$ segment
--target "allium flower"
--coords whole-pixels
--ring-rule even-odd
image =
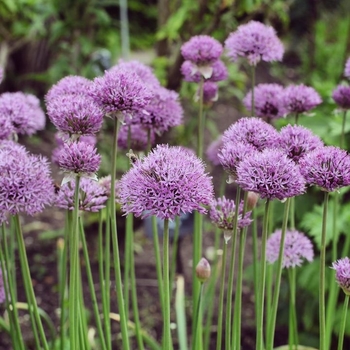
[[[195,65],[200,66],[211,65],[214,61],[218,60],[223,50],[222,44],[215,39],[209,36],[205,35],[199,35],[193,37],[188,41],[182,45],[181,50],[182,55],[184,59],[193,62]]]
[[[255,147],[248,143],[237,141],[239,142],[225,142],[218,153],[218,157],[220,162],[224,169],[229,175],[229,183],[235,182],[237,175],[237,167],[239,163],[253,152],[258,152]]]
[[[89,88],[92,83],[92,81],[80,76],[71,75],[65,77],[60,80],[50,88],[45,97],[46,103],[50,102],[54,99],[60,96],[65,95],[87,95]]]
[[[33,135],[36,131],[44,129],[45,125],[45,115],[40,106],[39,100],[34,96],[29,94],[25,94],[21,92],[16,92],[14,93],[3,93],[0,97],[0,119],[9,119],[12,124],[12,133],[27,135]],[[5,136],[9,132],[2,131]],[[5,122],[1,122],[2,124],[6,124]],[[8,134],[5,138],[9,136]]]
[[[235,211],[236,206],[235,201],[228,199],[224,196],[212,201],[210,205],[210,210],[209,214],[210,216],[210,220],[217,226],[221,229],[225,231],[232,231],[234,227]],[[250,218],[251,214],[251,211],[245,213],[244,219],[243,216],[243,201],[240,205],[237,226],[238,224],[239,229],[250,225],[252,221]]]
[[[155,86],[160,86],[160,82],[154,74],[151,68],[140,62],[135,60],[131,61],[127,61],[119,60],[118,64],[114,66],[109,70],[111,71],[115,71],[122,70],[131,71],[137,74],[137,75],[141,80],[144,83]]]
[[[304,259],[310,262],[313,261],[314,255],[313,246],[311,240],[302,233],[295,230],[290,231],[286,231],[285,235],[284,250],[282,265],[283,268],[293,268],[297,266],[301,266]],[[281,241],[282,230],[277,230],[271,234],[267,241],[266,254],[267,261],[272,264],[278,260]]]
[[[64,144],[59,153],[57,157],[57,161],[59,166],[66,172],[70,173],[73,175],[77,174],[84,177],[90,177],[95,178],[95,174],[99,167],[101,159],[101,156],[97,154],[97,150],[93,146],[81,141],[76,142],[68,142]]]
[[[340,259],[332,263],[332,267],[336,272],[336,281],[341,288],[342,288],[345,294],[350,295],[350,259],[347,257]]]
[[[346,63],[344,71],[344,76],[348,78],[350,78],[350,57],[349,57]]]
[[[200,282],[202,282],[202,283],[206,281],[210,278],[211,272],[211,268],[209,262],[204,258],[202,258],[199,262],[196,267],[196,275]]]
[[[306,181],[310,185],[315,185],[320,187],[325,191],[332,192],[342,187],[350,185],[350,156],[345,150],[332,146],[326,146],[318,148],[304,156],[299,162],[300,170]]]
[[[319,105],[322,101],[318,93],[311,87],[306,86],[302,84],[298,85],[291,85],[284,89],[284,95],[283,97],[284,105],[288,113],[303,113],[308,111]]]
[[[260,194],[261,198],[276,199],[282,200],[299,195],[305,192],[305,181],[300,172],[299,167],[280,150],[274,149],[266,149],[260,153],[254,151],[239,163],[237,169],[237,178],[236,182],[246,191],[251,191]]]
[[[255,21],[249,21],[251,22],[239,26],[236,31],[231,33],[225,42],[225,47],[228,53],[228,57],[233,61],[235,61],[240,57],[246,57],[250,65],[256,65],[261,60],[268,62],[273,61],[281,61],[283,56],[284,50],[283,45],[276,35],[275,31],[272,27],[264,25],[265,24]]]
[[[144,109],[134,114],[132,118],[126,120],[126,124],[138,124],[142,125],[146,128],[152,129],[159,134],[161,134],[173,127],[181,124],[183,120],[183,110],[179,100],[179,95],[175,91],[169,90],[160,86],[159,87],[152,89],[153,97]]]
[[[50,171],[48,162],[46,158],[29,154],[24,147],[17,144],[11,141],[3,141],[0,145],[0,211],[2,214],[0,220],[4,220],[4,214],[16,215],[22,213],[33,215],[42,211],[46,205],[50,205],[54,197],[54,189],[53,182],[50,175]]]
[[[0,268],[0,304],[4,302],[6,298],[4,284],[3,275],[1,267]]]
[[[341,109],[350,109],[350,86],[344,85],[339,85],[333,92],[332,96],[334,100]]]
[[[90,88],[89,93],[94,99],[103,109],[105,113],[112,114],[123,112],[132,114],[143,109],[153,96],[146,84],[141,81],[137,74],[128,70],[121,70],[116,70],[106,71],[103,77],[99,77],[95,78]]]
[[[106,206],[106,204],[108,197],[106,192],[106,188],[99,183],[91,179],[82,178],[80,183],[79,196],[79,209],[83,211],[97,212]],[[62,185],[56,197],[55,203],[58,207],[69,210],[74,210],[74,202],[75,182],[70,182]]]
[[[222,164],[220,162],[219,156],[218,154],[223,145],[222,136],[219,137],[209,145],[206,151],[206,155],[209,161],[215,166]]]
[[[323,147],[324,145],[320,138],[312,133],[312,131],[302,126],[296,125],[287,125],[281,129],[278,136],[275,140],[274,146],[282,150],[286,153],[289,158],[298,163],[300,159],[310,152],[314,150],[319,147]]]
[[[285,116],[286,111],[283,100],[284,94],[284,90],[282,86],[278,84],[258,84],[255,88],[254,92],[255,100],[255,112],[257,117],[266,118],[267,120],[271,120]],[[251,102],[252,96],[250,90],[243,100],[243,103],[246,109],[250,111],[252,107]]]
[[[47,104],[47,112],[51,121],[59,131],[72,135],[91,135],[97,133],[101,128],[104,114],[102,110],[92,98],[86,95],[81,95],[65,94],[67,95],[62,95],[50,100]]]
[[[108,176],[101,177],[98,182],[104,188],[106,196],[109,198],[111,194],[111,175],[106,175]],[[115,185],[116,197],[117,199],[119,196],[119,181],[116,181]]]
[[[205,81],[203,85],[203,103],[210,106],[212,103],[218,100],[218,86],[215,82]],[[200,91],[198,88],[195,95],[195,100],[197,103],[200,99]]]
[[[142,125],[138,124],[133,124],[131,125],[125,125],[121,127],[118,136],[118,147],[125,150],[131,149],[135,151],[143,151],[147,149],[148,143],[148,132],[146,128]],[[154,131],[150,128],[150,142],[152,146],[155,141],[155,136]],[[130,145],[129,142],[129,128],[130,130]]]
[[[201,79],[201,75],[199,71],[197,69],[196,65],[190,61],[184,61],[181,67],[181,72],[184,77],[184,80],[190,82],[194,82],[199,83]],[[220,60],[218,60],[211,64],[212,72],[211,76],[207,79],[205,79],[206,81],[217,82],[221,81],[226,80],[228,76],[228,72],[226,67],[224,63]]]
[[[223,143],[230,142],[234,143],[239,142],[247,143],[253,146],[258,150],[261,151],[272,144],[274,139],[277,138],[278,134],[277,130],[272,126],[264,121],[258,118],[242,118],[233,124],[224,132],[223,137]]]
[[[170,147],[167,145],[158,145],[150,154],[141,160],[137,160],[132,167],[122,178],[119,183],[120,191],[120,201],[122,205],[122,209],[126,214],[133,213],[138,217],[147,217],[153,215],[159,218],[172,220],[182,213],[188,213],[196,210],[202,213],[207,212],[203,205],[208,205],[211,201],[213,197],[213,187],[211,179],[208,175],[204,173],[204,165],[201,160],[190,152],[180,147]]]

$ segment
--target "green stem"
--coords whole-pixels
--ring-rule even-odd
[[[322,228],[320,254],[320,274],[319,276],[320,280],[319,303],[319,326],[320,346],[320,350],[326,350],[325,345],[326,338],[325,319],[325,278],[326,256],[326,238],[327,218],[328,202],[329,196],[329,192],[325,192],[324,197],[324,206],[323,213]]]
[[[228,243],[226,239],[224,239],[223,253],[222,260],[222,267],[220,283],[219,305],[218,317],[217,334],[216,350],[222,350],[222,345],[221,347],[222,342],[223,320],[223,311],[225,283],[226,260],[227,252],[227,243]]]
[[[289,312],[289,348],[292,349],[297,349],[299,343],[298,336],[298,327],[296,311],[296,269],[297,268],[293,267],[286,270],[288,271],[289,285],[290,289]]]
[[[170,297],[169,268],[169,247],[170,243],[169,234],[169,219],[165,219],[164,222],[163,253],[163,281],[164,303],[164,307],[163,330],[163,348],[168,350],[172,350],[171,330],[170,325],[171,321],[170,316]]]
[[[96,323],[97,329],[101,344],[101,349],[106,350],[107,348],[103,332],[100,314],[99,312],[97,299],[95,291],[93,278],[91,270],[91,266],[90,262],[88,249],[85,237],[84,228],[81,219],[79,217],[80,235],[82,246],[83,252],[86,268],[87,277],[92,301],[92,305]]]
[[[272,307],[270,315],[268,329],[269,329],[267,339],[266,350],[273,349],[274,338],[276,322],[279,297],[282,273],[285,239],[287,229],[288,221],[288,217],[290,208],[291,198],[287,198],[284,208],[284,214],[283,219],[281,236],[279,254],[277,264],[277,268],[275,285],[272,304]]]
[[[171,294],[173,282],[175,281],[176,267],[177,266],[176,262],[178,251],[179,232],[180,230],[180,218],[178,215],[175,219],[175,225],[174,236],[172,246],[172,261],[170,267],[170,294]]]
[[[264,320],[264,305],[266,274],[266,245],[268,233],[268,223],[270,203],[270,199],[266,199],[263,227],[261,247],[261,265],[260,274],[259,279],[260,277],[259,289],[257,298],[258,302],[257,315],[257,350],[263,350],[264,346],[263,336]]]
[[[295,230],[295,197],[292,197],[290,201],[290,216],[289,214],[290,222],[290,230]]]
[[[120,317],[120,321],[122,336],[123,350],[129,350],[130,348],[125,307],[123,293],[121,272],[120,259],[117,231],[115,190],[116,176],[117,143],[117,139],[119,131],[120,126],[120,122],[116,116],[114,121],[113,144],[111,178],[111,188],[110,207],[111,229],[113,252],[114,257],[113,258],[115,277],[116,290],[117,300]]]
[[[254,297],[255,295],[254,301],[255,319],[256,325],[257,323],[257,317],[258,309],[257,305],[258,286],[259,280],[258,249],[258,225],[257,223],[258,219],[257,210],[255,207],[252,211],[253,222],[252,225],[252,246],[253,264],[254,286]]]
[[[350,295],[346,294],[344,303],[343,308],[342,317],[340,327],[338,345],[338,350],[343,350],[343,344],[345,329],[347,315],[349,300]]]
[[[39,335],[41,338],[44,349],[47,350],[49,349],[44,331],[38,310],[38,308],[33,288],[28,261],[25,248],[25,245],[21,228],[19,215],[18,214],[14,216],[16,231],[16,235],[19,253],[21,267],[27,299],[28,299],[29,310],[32,320],[32,324],[34,325],[33,330],[35,336],[36,331],[36,327],[38,327]]]
[[[201,287],[200,289],[200,293],[198,305],[196,312],[195,319],[194,338],[194,340],[192,350],[202,350],[202,347],[203,346],[199,345],[203,343],[200,338],[202,337],[202,333],[199,332],[200,329],[199,324],[202,323],[202,319],[201,304],[202,304],[204,283],[200,282]]]
[[[124,288],[124,295],[125,311],[126,319],[129,319],[129,308],[130,302],[129,303],[130,282],[131,266],[131,262],[133,251],[133,242],[132,244],[133,236],[132,238],[133,232],[133,215],[126,215],[126,234],[125,238],[124,259],[125,263],[124,264],[124,282],[123,280]]]
[[[251,67],[252,80],[251,95],[251,116],[254,117],[255,117],[255,94],[254,96],[255,90],[255,67],[253,64]]]

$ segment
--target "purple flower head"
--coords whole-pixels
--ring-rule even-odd
[[[350,86],[344,85],[339,85],[333,92],[332,96],[337,105],[342,109],[346,109],[344,110],[350,109]]]
[[[319,105],[322,101],[318,93],[311,87],[306,86],[302,84],[298,85],[291,85],[284,89],[284,94],[283,99],[284,103],[287,113],[303,113],[308,111]]]
[[[126,124],[140,124],[148,129],[152,129],[159,134],[161,134],[173,127],[181,124],[183,120],[183,110],[179,100],[179,95],[175,91],[169,90],[160,86],[159,87],[152,89],[153,93],[153,97],[147,106],[142,111],[138,111],[131,119],[127,119]]]
[[[297,266],[301,266],[304,259],[310,262],[313,261],[314,255],[313,246],[311,240],[302,233],[295,230],[290,231],[286,231],[285,235],[284,250],[282,264],[282,268],[293,268]],[[267,261],[272,264],[278,260],[281,241],[282,230],[277,230],[271,234],[267,241],[266,254]]]
[[[336,190],[342,187],[350,185],[350,156],[346,151],[334,146],[326,146],[324,147],[320,147],[304,156],[299,162],[301,174],[303,175],[308,185],[315,185],[321,187],[324,191],[331,192]]]
[[[236,143],[237,142],[241,142],[250,144],[258,150],[261,151],[267,147],[270,147],[273,141],[273,140],[277,138],[278,134],[277,130],[272,126],[264,121],[258,118],[242,118],[233,124],[224,132],[223,137],[223,143],[230,142]]]
[[[265,24],[255,21],[249,21],[251,22],[239,26],[236,31],[231,33],[225,42],[225,46],[228,56],[232,61],[236,61],[240,57],[246,57],[250,65],[256,65],[261,60],[268,62],[273,61],[281,61],[283,56],[284,50],[283,45],[276,35],[275,31],[272,27],[264,25]]]
[[[210,205],[210,210],[209,214],[210,216],[210,220],[217,226],[221,229],[225,231],[232,231],[234,227],[235,211],[236,206],[234,200],[227,199],[223,196],[212,201]],[[252,212],[246,212],[243,219],[243,202],[242,202],[239,209],[238,214],[238,223],[237,221],[238,228],[242,228],[250,225],[252,221],[250,218]]]
[[[79,194],[79,209],[83,211],[97,212],[106,206],[106,203],[108,198],[105,187],[103,187],[100,183],[95,181],[91,179],[82,178],[80,183]],[[62,185],[56,197],[56,206],[65,209],[70,210],[74,210],[74,200],[75,182],[71,181]]]
[[[224,143],[219,152],[218,155],[219,160],[225,171],[229,174],[230,178],[229,179],[229,183],[234,182],[237,176],[237,167],[239,163],[253,152],[258,152],[255,147],[248,143],[237,141],[239,142],[233,142],[229,141]]]
[[[15,215],[21,213],[25,213],[29,215],[33,215],[43,211],[44,207],[52,203],[54,196],[54,189],[53,182],[51,178],[49,165],[47,159],[43,157],[29,154],[23,146],[11,141],[3,141],[0,145],[0,211],[3,215],[0,219],[4,220],[4,214]]]
[[[27,135],[33,135],[36,131],[44,129],[45,125],[45,115],[40,106],[39,101],[35,96],[29,94],[25,94],[21,92],[17,92],[13,93],[5,93],[0,96],[0,120],[9,119],[12,125],[12,129],[11,133]],[[5,125],[5,129],[1,133],[6,136],[3,138],[8,138],[9,134],[8,126],[6,122],[1,121],[1,123]]]
[[[127,61],[119,60],[118,64],[114,66],[110,69],[110,71],[114,71],[123,70],[130,71],[136,73],[142,82],[147,84],[150,85],[156,86],[160,86],[160,82],[154,74],[151,68],[140,62],[135,60],[131,61]]]
[[[345,65],[344,74],[345,77],[350,78],[350,57],[349,57]]]
[[[189,213],[196,210],[202,213],[206,213],[206,209],[202,205],[207,205],[213,200],[213,187],[211,179],[204,171],[204,165],[201,160],[194,155],[189,151],[180,147],[170,147],[167,145],[158,145],[144,158],[135,162],[132,167],[122,178],[119,183],[120,193],[120,200],[123,210],[126,214],[133,213],[138,217],[145,217],[154,215],[161,219],[168,219],[172,220],[182,213]]]
[[[206,81],[203,85],[203,103],[208,106],[209,106],[214,102],[218,100],[218,86],[215,82]],[[200,99],[200,92],[199,88],[198,88],[195,95],[195,100],[197,103]]]
[[[90,87],[92,83],[92,81],[86,78],[79,76],[70,75],[65,77],[60,80],[50,88],[45,97],[46,103],[50,102],[54,99],[60,96],[65,95],[87,95]]]
[[[6,298],[5,292],[4,283],[3,275],[1,267],[0,268],[0,304],[4,302]]]
[[[184,61],[181,67],[181,72],[184,77],[184,80],[190,82],[194,82],[199,83],[201,79],[201,74],[198,70],[195,64],[190,61]],[[205,79],[206,81],[217,82],[221,81],[226,80],[228,76],[228,72],[226,67],[224,63],[220,60],[216,60],[211,66],[212,70],[212,72],[211,76],[207,79]]]
[[[120,129],[118,136],[118,147],[125,150],[131,149],[135,151],[143,151],[147,149],[148,143],[148,132],[146,128],[142,125],[138,124],[132,124],[130,125],[123,125]],[[155,141],[155,136],[154,131],[150,128],[150,141],[153,145]],[[130,145],[129,142],[129,128],[130,130]]]
[[[205,35],[199,35],[193,37],[188,41],[182,45],[181,50],[182,55],[184,59],[190,61],[196,65],[199,66],[211,65],[214,61],[218,60],[222,53],[223,48],[220,42],[213,38],[209,36]]]
[[[254,92],[255,100],[255,112],[257,117],[264,118],[268,120],[276,119],[284,116],[286,112],[283,100],[284,90],[282,86],[278,84],[258,84],[255,88]],[[250,90],[243,100],[243,103],[246,109],[250,111],[252,107],[251,102],[252,95]]]
[[[109,175],[99,178],[99,184],[103,187],[105,191],[105,195],[109,198],[111,194],[111,175]],[[119,198],[119,193],[118,189],[119,187],[119,183],[117,180],[115,186],[116,194],[116,198]]]
[[[350,295],[350,259],[347,257],[340,259],[332,263],[332,267],[336,272],[336,281],[338,284],[343,290],[345,294]]]
[[[62,95],[50,100],[47,104],[47,112],[51,121],[59,131],[72,135],[92,135],[98,132],[101,128],[104,114],[102,110],[92,98],[86,95],[81,95],[65,94],[67,95]]]
[[[279,134],[275,141],[274,146],[280,149],[286,153],[288,158],[292,159],[294,162],[298,163],[300,159],[310,152],[314,150],[319,147],[323,147],[324,145],[320,138],[312,133],[312,131],[302,126],[296,125],[287,125],[281,129]]]
[[[87,177],[94,177],[94,175],[98,169],[101,161],[101,156],[97,154],[97,150],[91,145],[81,141],[66,142],[61,149],[57,157],[57,162],[60,167],[66,172],[76,174]]]
[[[90,88],[89,93],[105,112],[105,113],[112,114],[123,112],[132,114],[143,109],[149,102],[153,96],[147,85],[143,82],[141,80],[135,72],[119,69],[117,70],[106,71],[103,77],[99,77],[95,78]]]
[[[241,186],[243,190],[255,192],[259,194],[263,198],[283,200],[287,198],[296,196],[305,192],[305,180],[301,175],[298,166],[292,160],[288,159],[283,151],[275,149],[266,149],[260,153],[258,152],[253,152],[240,162],[237,167],[237,184]]]
[[[206,151],[206,155],[208,160],[215,166],[220,165],[219,152],[223,145],[222,136],[219,137],[209,145]]]

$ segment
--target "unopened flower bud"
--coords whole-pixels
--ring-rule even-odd
[[[260,196],[259,195],[258,193],[253,192],[249,191],[248,193],[247,200],[247,210],[249,211],[255,208]]]
[[[202,283],[206,281],[210,278],[211,272],[211,268],[209,262],[204,258],[202,258],[199,262],[196,267],[196,273],[197,277]]]

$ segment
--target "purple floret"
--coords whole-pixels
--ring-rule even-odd
[[[312,131],[302,126],[296,125],[287,125],[280,130],[280,132],[275,140],[274,146],[282,150],[286,154],[288,158],[292,159],[294,162],[298,163],[300,159],[310,152],[320,147],[325,146],[318,136],[314,135]]]
[[[332,96],[334,100],[336,103],[340,108],[345,110],[350,109],[350,86],[346,85],[339,85],[333,92]]]
[[[350,156],[346,151],[334,146],[326,146],[324,147],[320,147],[304,156],[299,162],[301,172],[306,180],[307,184],[319,186],[325,191],[332,192],[342,187],[350,185]]]
[[[221,149],[223,145],[222,136],[220,136],[214,141],[210,143],[206,151],[206,155],[208,160],[215,166],[220,165],[219,152]]]
[[[225,46],[228,56],[232,61],[236,61],[239,57],[243,57],[247,58],[250,65],[256,65],[261,60],[268,62],[273,61],[281,61],[283,56],[284,50],[283,45],[276,35],[275,31],[272,27],[264,25],[265,24],[255,21],[251,21],[246,24],[240,25],[235,32],[231,33],[225,42]]]
[[[340,259],[332,263],[332,267],[336,272],[336,281],[338,284],[343,290],[345,294],[350,295],[350,259],[347,257]]]
[[[206,209],[202,205],[209,205],[213,198],[213,185],[210,177],[204,172],[205,168],[201,160],[191,152],[179,147],[170,147],[167,145],[158,145],[144,158],[135,162],[130,170],[124,174],[119,183],[120,193],[120,200],[123,210],[126,214],[133,213],[138,217],[145,217],[154,215],[162,219],[168,219],[172,220],[183,213],[189,213],[196,210],[202,213],[206,213]]]
[[[287,113],[285,108],[283,99],[284,95],[284,89],[281,85],[277,84],[260,84],[255,87],[254,93],[255,99],[255,112],[257,117],[264,118],[271,120],[282,117]],[[243,100],[243,103],[247,110],[251,111],[252,107],[251,101],[252,97],[250,90]]]
[[[203,85],[203,103],[208,106],[209,106],[214,102],[218,100],[218,87],[217,83],[208,81],[205,81]],[[195,95],[195,101],[199,101],[200,99],[200,92],[199,88],[198,88]]]
[[[306,86],[302,84],[298,85],[291,85],[284,89],[284,94],[283,99],[284,105],[288,113],[303,113],[308,111],[314,108],[322,102],[322,101],[318,93],[311,87]]]
[[[195,64],[190,61],[184,61],[181,67],[181,72],[184,77],[184,81],[193,82],[199,83],[201,79],[201,75],[197,68]],[[221,60],[217,60],[211,64],[212,72],[211,76],[207,79],[205,81],[217,82],[221,81],[226,80],[228,76],[228,72],[226,66]]]
[[[237,167],[237,184],[241,186],[244,191],[251,191],[260,194],[261,198],[275,199],[282,200],[299,195],[305,192],[305,181],[300,172],[299,167],[280,150],[272,149],[266,149],[260,153],[258,152],[253,152],[240,162]]]
[[[118,136],[118,147],[125,150],[129,150],[130,148],[134,151],[146,151],[148,144],[148,133],[150,137],[150,144],[153,145],[155,141],[155,135],[153,130],[151,129],[148,131],[143,125],[137,124],[133,124],[131,125],[125,125],[121,127]],[[129,128],[130,130],[130,141],[129,138]]]
[[[310,262],[313,261],[314,256],[314,252],[313,247],[311,240],[302,233],[295,230],[287,230],[285,234],[284,248],[282,264],[282,268],[292,268],[303,265],[302,264],[305,259]],[[272,264],[278,260],[281,242],[282,231],[279,229],[270,235],[267,241],[266,254],[266,258],[268,262]]]
[[[261,119],[257,118],[241,118],[236,122],[229,127],[223,134],[223,143],[230,142],[234,143],[239,142],[247,143],[249,144],[258,150],[261,151],[267,147],[270,147],[275,139],[277,138],[278,134],[277,130],[272,126],[266,122]]]

